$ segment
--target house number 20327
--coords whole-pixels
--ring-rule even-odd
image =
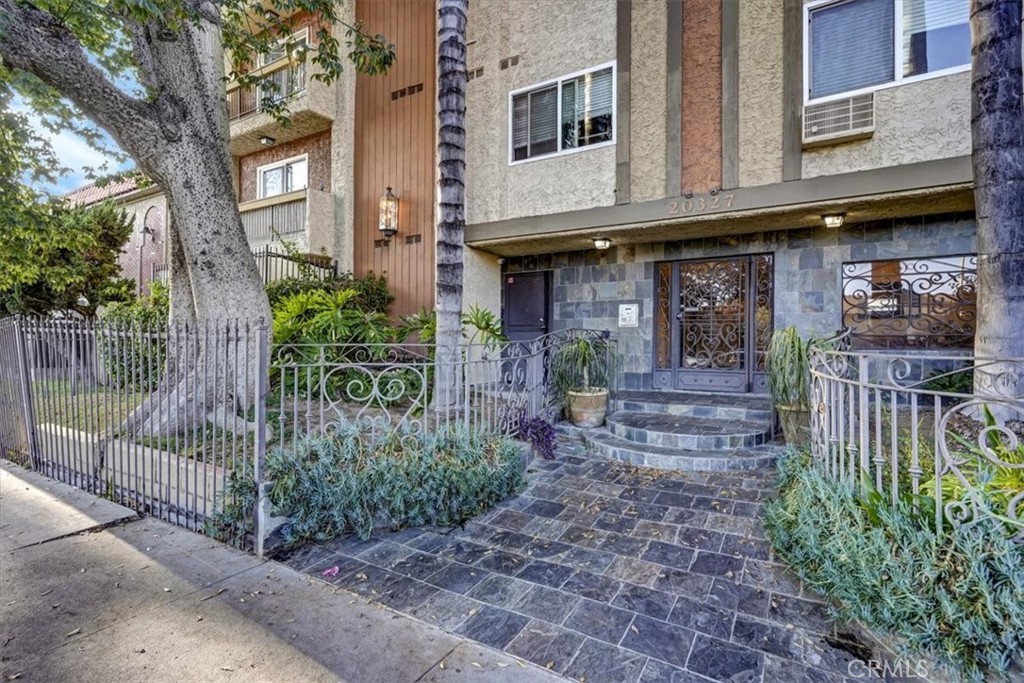
[[[731,208],[734,198],[734,194],[716,194],[712,195],[705,195],[696,197],[670,201],[668,205],[668,213],[671,215],[700,213],[705,212]]]

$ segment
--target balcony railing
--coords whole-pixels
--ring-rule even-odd
[[[240,204],[239,208],[247,239],[251,243],[268,241],[305,232],[307,223],[307,193],[305,189],[260,200]]]
[[[294,58],[283,58],[261,68],[258,72],[277,85],[276,92],[271,93],[259,85],[245,86],[234,83],[228,85],[227,99],[229,120],[233,121],[241,119],[259,112],[265,95],[279,99],[286,99],[302,94],[307,87],[305,63]]]

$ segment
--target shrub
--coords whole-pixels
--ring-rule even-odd
[[[986,517],[975,524],[949,528],[940,536],[930,526],[925,507],[920,512],[913,506],[927,501],[905,499],[894,505],[870,488],[860,492],[826,480],[810,467],[807,454],[797,454],[780,464],[780,496],[765,507],[765,527],[776,551],[808,585],[835,601],[834,610],[841,619],[857,619],[873,630],[896,637],[903,649],[931,657],[959,671],[968,679],[979,682],[987,676],[1008,680],[1024,651],[1024,548],[1013,542],[1000,522]]]
[[[376,527],[400,528],[428,524],[447,526],[461,523],[518,490],[522,484],[520,449],[506,437],[481,435],[454,429],[423,435],[397,430],[375,438],[366,422],[342,424],[331,436],[306,437],[293,448],[274,449],[267,455],[267,479],[272,482],[268,498],[276,509],[292,518],[283,536],[288,544],[306,540],[324,540],[352,531],[367,539]]]
[[[380,344],[394,342],[396,332],[385,313],[364,311],[358,304],[360,294],[352,288],[333,291],[317,290],[297,293],[282,299],[274,310],[273,340],[275,345],[290,344]]]
[[[517,430],[517,434],[519,438],[531,444],[544,459],[550,460],[555,458],[556,440],[556,430],[550,422],[541,417],[537,417],[526,419],[525,417],[520,419]]]
[[[469,344],[477,344],[494,348],[508,341],[501,329],[501,321],[492,311],[474,305],[461,317],[462,335]],[[400,317],[399,336],[403,341],[415,336],[420,344],[431,345],[436,342],[436,311],[421,308],[420,312]]]
[[[293,278],[278,280],[267,284],[266,289],[271,308],[275,310],[282,301],[297,294],[319,291],[334,292],[345,290],[354,290],[356,294],[352,301],[353,306],[366,313],[374,313],[387,314],[394,297],[389,291],[386,278],[370,273],[360,279],[349,273],[321,280],[313,278]]]
[[[154,388],[163,374],[166,348],[165,326],[169,315],[169,292],[166,286],[159,282],[152,282],[149,295],[127,302],[111,304],[101,314],[100,318],[106,325],[97,336],[98,349],[106,371],[108,383],[122,387],[134,384],[139,391],[148,391]]]

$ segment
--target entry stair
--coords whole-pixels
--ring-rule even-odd
[[[611,401],[605,427],[579,430],[583,441],[595,451],[625,462],[662,469],[688,471],[719,471],[756,469],[772,465],[786,447],[773,438],[773,421],[770,398],[760,395],[693,392],[648,392],[622,391]]]

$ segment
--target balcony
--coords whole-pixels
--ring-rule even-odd
[[[230,127],[230,151],[233,156],[242,156],[265,148],[260,142],[261,136],[269,136],[279,143],[301,138],[330,128],[334,119],[334,88],[309,77],[309,65],[293,56],[279,59],[264,66],[258,71],[277,82],[280,93],[287,93],[287,103],[290,125],[284,127],[260,108],[262,97],[258,86],[243,86],[234,81],[227,86],[227,102]]]
[[[261,246],[284,240],[295,243],[300,250],[316,253],[323,249],[329,252],[333,251],[334,213],[332,197],[329,193],[310,189],[306,189],[239,204],[239,209],[247,240],[251,246]]]

